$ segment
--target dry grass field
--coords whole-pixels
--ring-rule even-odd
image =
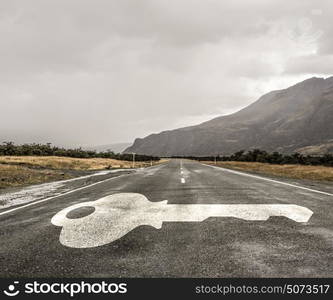
[[[0,156],[0,164],[23,165],[32,167],[36,167],[56,169],[85,170],[98,170],[116,168],[132,168],[132,162],[112,159],[102,158],[72,158],[68,157],[46,156]],[[135,168],[144,167],[150,166],[150,162],[135,162]],[[156,162],[153,164],[160,163],[161,162]]]
[[[241,162],[227,161],[225,162],[217,162],[218,166],[231,169],[243,171],[249,171],[264,174],[269,174],[283,177],[301,179],[316,180],[333,181],[333,167],[318,166],[296,165],[281,165],[271,164],[252,162]],[[201,163],[205,163],[214,165],[214,162],[205,161]]]
[[[0,188],[20,186],[23,185],[35,184],[72,178],[73,176],[65,173],[58,170],[40,169],[33,169],[28,167],[15,165],[8,165],[0,164]]]
[[[85,171],[101,170],[117,168],[132,168],[132,162],[100,158],[91,158],[87,159],[63,157],[49,156],[42,157],[36,156],[0,156],[0,188],[20,186],[23,185],[35,184],[71,178],[76,176],[72,172],[68,172],[68,170]],[[146,167],[152,164],[149,162],[135,162],[135,168]],[[164,160],[160,160],[159,162],[153,162],[153,164],[158,164],[164,162]]]

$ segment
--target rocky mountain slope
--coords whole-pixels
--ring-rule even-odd
[[[333,152],[333,77],[325,79],[321,78],[311,78],[286,89],[271,92],[266,94],[250,105],[233,114],[216,118],[198,125],[159,133],[136,139],[133,145],[125,150],[125,152],[164,156],[181,155],[205,155],[230,154],[240,150],[246,150],[257,148],[269,151],[278,151],[286,153],[297,151],[310,151],[313,155],[317,148],[326,152]]]

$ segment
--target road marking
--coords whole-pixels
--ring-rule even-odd
[[[149,201],[144,195],[135,193],[120,193],[107,196],[95,201],[84,202],[67,207],[56,214],[51,220],[52,224],[63,227],[62,228],[59,238],[60,243],[65,246],[75,248],[88,248],[101,246],[116,241],[137,227],[144,225],[148,225],[160,229],[164,222],[201,222],[211,217],[232,217],[249,221],[266,221],[270,216],[286,217],[296,222],[308,222],[314,212],[305,207],[291,204],[173,204],[168,204],[167,200],[156,202]],[[86,206],[90,206],[96,208],[93,213],[81,218],[70,219],[66,216],[72,211]]]
[[[183,176],[184,173],[182,165],[183,165],[182,162],[182,160],[180,160],[180,172],[182,176]],[[183,177],[181,177],[181,183],[184,184],[186,183],[185,178]]]
[[[235,174],[249,177],[264,180],[270,182],[277,183],[279,184],[297,188],[300,189],[306,190],[308,191],[317,193],[330,196],[333,196],[333,194],[331,193],[325,192],[318,190],[305,187],[292,184],[276,180],[271,179],[264,177],[250,174],[243,172],[241,172],[220,167],[213,166],[211,165],[207,165],[207,166]]]
[[[64,193],[54,196],[43,199],[26,204],[12,209],[7,210],[3,212],[0,212],[0,216],[5,215],[18,210],[41,203],[66,195],[94,186],[98,184],[112,180],[124,176],[134,174],[132,173],[128,174],[125,174],[110,178],[82,187],[74,189]],[[162,163],[164,164],[161,164],[144,168],[140,168],[135,170],[136,171],[140,170],[140,171],[149,169],[150,170],[155,168],[159,168],[166,165],[166,163]],[[68,181],[72,180],[74,179],[70,179]],[[125,169],[120,169],[123,170],[127,170]]]
[[[18,210],[41,203],[66,195],[94,186],[98,184],[112,180],[129,174],[125,174],[119,176],[106,179],[83,187],[77,188],[61,194],[54,196],[50,197],[40,200],[32,202],[29,203],[12,209],[4,211],[5,212],[0,212],[0,216],[5,215]]]

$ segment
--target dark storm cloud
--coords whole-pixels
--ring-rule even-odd
[[[127,141],[157,131],[196,123],[215,116],[232,112],[250,103],[263,93],[273,89],[285,87],[313,75],[329,75],[333,41],[331,32],[332,4],[328,1],[293,0],[283,5],[277,0],[228,1],[212,0],[184,0],[180,1],[150,0],[136,1],[88,0],[41,0],[23,1],[0,1],[0,102],[1,106],[0,139],[21,142],[38,141],[69,145],[104,144],[120,141]]]

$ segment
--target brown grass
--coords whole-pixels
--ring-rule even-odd
[[[296,165],[279,165],[262,163],[252,162],[239,162],[229,161],[227,162],[217,162],[217,165],[222,167],[227,168],[243,171],[247,171],[254,172],[262,174],[267,174],[290,178],[302,179],[317,180],[333,181],[333,167],[318,166]],[[214,162],[205,161],[204,163],[214,165]]]
[[[115,168],[132,168],[132,162],[115,160],[114,159],[94,158],[85,159],[64,157],[48,156],[43,157],[33,156],[0,156],[0,188],[11,187],[48,182],[58,180],[67,179],[82,175],[77,171],[100,170]],[[135,168],[146,167],[151,165],[150,162],[135,162]],[[157,164],[165,162],[167,160],[161,160],[158,162],[153,162],[153,164]],[[78,174],[69,171],[74,169]]]
[[[102,158],[89,158],[87,159],[81,158],[59,157],[55,156],[0,156],[0,164],[21,165],[32,167],[36,167],[56,169],[84,170],[99,170],[111,168],[132,168],[132,162],[112,159]],[[150,162],[135,162],[135,168],[144,167],[150,166]],[[152,164],[158,164],[164,161],[155,162]]]
[[[0,188],[20,186],[23,185],[35,184],[47,182],[72,178],[70,175],[57,170],[37,169],[32,169],[27,167],[14,165],[8,165],[0,164]]]

